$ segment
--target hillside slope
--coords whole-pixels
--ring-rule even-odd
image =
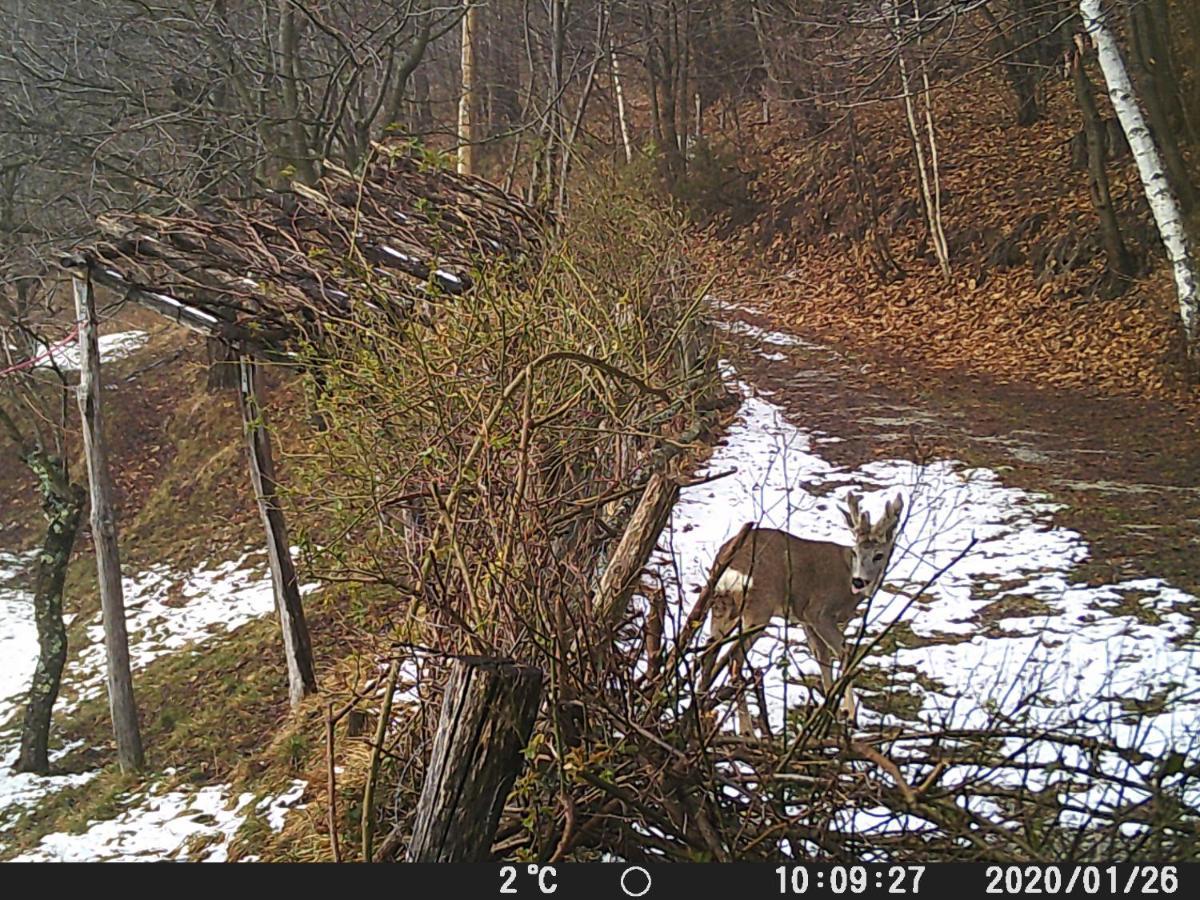
[[[737,165],[745,180],[741,209],[719,211],[729,239],[705,235],[697,252],[734,259],[717,285],[727,298],[737,298],[751,283],[756,294],[769,294],[776,317],[800,333],[819,338],[893,369],[947,369],[1014,382],[1194,402],[1198,396],[1185,384],[1173,283],[1129,154],[1109,163],[1115,201],[1126,238],[1142,261],[1142,275],[1123,285],[1106,276],[1095,213],[1090,205],[1086,173],[1072,164],[1072,143],[1081,123],[1067,84],[1051,83],[1044,118],[1028,128],[1011,124],[1010,97],[999,80],[983,72],[936,90],[935,106],[945,222],[953,275],[944,281],[926,238],[912,148],[899,104],[868,106],[855,114],[860,149],[857,165],[845,126],[812,139],[798,138],[802,127],[785,116],[755,130]],[[876,248],[882,241],[902,271],[881,277]]]

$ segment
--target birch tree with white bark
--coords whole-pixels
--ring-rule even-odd
[[[1112,106],[1131,147],[1148,203],[1173,269],[1182,323],[1189,357],[1195,363],[1200,352],[1197,344],[1200,337],[1200,303],[1194,257],[1179,203],[1171,187],[1162,159],[1143,114],[1115,38],[1106,21],[1100,0],[1080,0],[1079,6],[1084,28],[1094,43]]]
[[[469,0],[465,0],[461,26],[461,89],[458,110],[458,135],[457,170],[459,174],[473,174],[475,170],[474,153],[476,139],[474,108],[476,99],[475,46],[475,37],[477,26],[477,5]]]

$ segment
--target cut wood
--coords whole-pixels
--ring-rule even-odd
[[[504,660],[470,657],[452,661],[431,759],[417,809],[414,829],[407,855],[408,862],[487,862],[506,798],[524,762],[522,753],[529,740],[541,700],[543,679],[541,669]]]
[[[638,582],[640,574],[647,563],[679,495],[679,486],[673,479],[656,472],[649,479],[638,504],[594,592],[593,605],[606,629],[606,636],[610,637],[619,625]]]

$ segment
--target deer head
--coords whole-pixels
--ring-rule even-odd
[[[850,566],[851,588],[855,594],[866,595],[874,591],[884,574],[893,550],[901,512],[903,508],[903,498],[899,495],[887,502],[884,513],[876,523],[871,523],[870,514],[860,509],[860,496],[850,493],[843,514],[855,537]]]

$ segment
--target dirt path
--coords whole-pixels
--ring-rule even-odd
[[[1006,484],[1050,495],[1064,507],[1054,514],[1054,523],[1079,531],[1093,550],[1082,576],[1095,583],[1141,577],[1163,577],[1190,593],[1200,594],[1200,422],[1169,404],[1122,398],[1089,398],[1073,392],[1047,390],[940,374],[935,377],[901,376],[776,330],[768,318],[746,307],[725,306],[721,313],[736,344],[732,354],[742,379],[767,392],[800,426],[841,438],[827,446],[824,455],[842,465],[856,465],[886,454],[919,460],[951,457],[998,472]]]

